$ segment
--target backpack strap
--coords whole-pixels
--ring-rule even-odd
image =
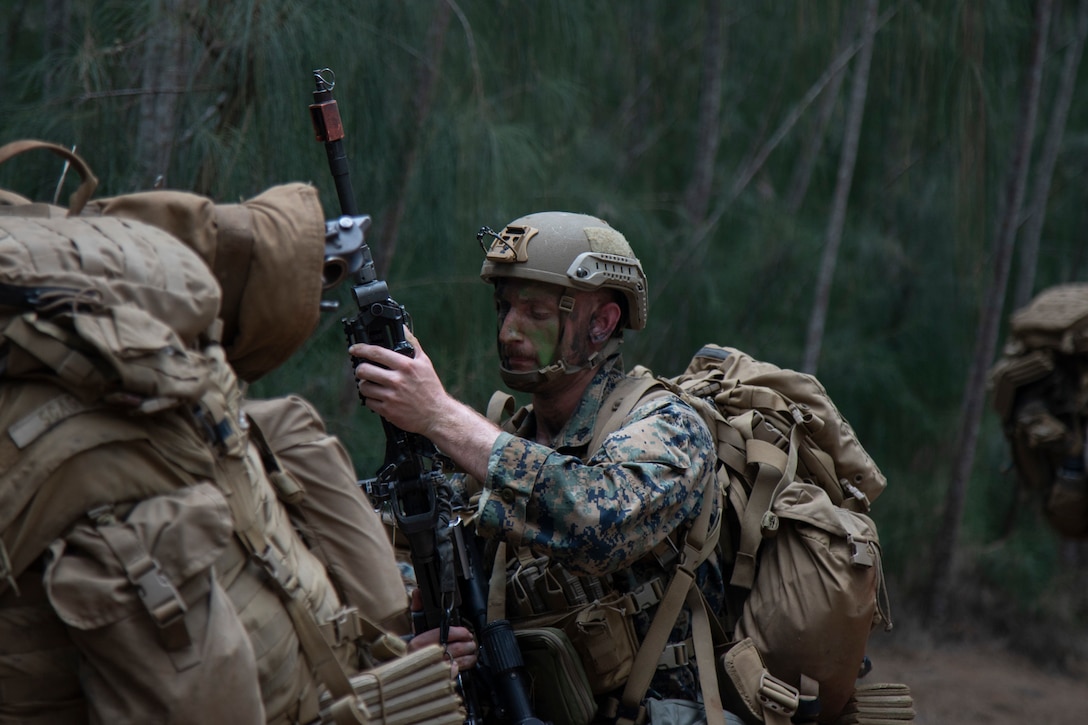
[[[788,454],[770,443],[753,438],[747,441],[747,462],[757,466],[756,478],[741,517],[741,530],[739,543],[730,584],[748,589],[752,587],[755,577],[757,551],[762,540],[764,530],[775,531],[778,526],[777,518],[769,511],[777,494],[794,479],[796,473],[799,438],[799,425],[791,428]]]
[[[501,426],[503,422],[511,417],[515,411],[516,405],[514,396],[503,391],[495,391],[492,395],[489,401],[486,412],[486,417],[497,425]]]
[[[280,598],[292,622],[303,653],[320,680],[326,687],[336,703],[332,709],[334,721],[340,725],[367,722],[365,707],[356,699],[351,682],[316,619],[306,606],[298,577],[282,564],[283,557],[276,543],[265,535],[255,517],[256,506],[250,489],[243,482],[250,480],[242,456],[237,458],[224,456],[219,461],[226,475],[219,477],[220,485],[227,494],[226,499],[234,521],[235,534],[253,559],[265,572],[270,583]],[[212,432],[210,442],[227,447],[245,445],[245,441],[232,432],[228,438],[216,440],[215,436],[229,428],[221,423],[230,417],[216,395],[209,393],[201,400],[194,417],[204,420],[206,431]]]
[[[692,632],[697,662],[702,664],[698,671],[708,725],[725,725],[724,714],[714,664],[714,642],[724,644],[726,637],[716,617],[711,616],[705,598],[696,583],[695,570],[715,548],[720,532],[721,516],[714,526],[709,526],[713,506],[706,502],[683,541],[684,548],[646,635],[636,655],[629,678],[620,697],[617,722],[621,725],[633,725],[641,719],[641,702],[656,670],[658,660],[665,648],[669,635],[681,612],[683,604],[687,603],[692,613]],[[716,480],[710,484],[716,490]]]
[[[595,423],[592,437],[587,450],[596,451],[607,436],[618,429],[623,421],[640,403],[673,390],[666,382],[651,375],[629,376],[621,380],[602,404]],[[651,396],[651,392],[657,392],[657,395]]]
[[[658,661],[685,602],[692,612],[692,631],[696,662],[700,663],[699,676],[706,718],[709,725],[724,725],[724,711],[716,674],[714,646],[726,644],[727,637],[717,617],[713,616],[706,601],[695,580],[695,571],[717,546],[723,517],[719,516],[712,527],[710,522],[713,505],[704,492],[704,506],[681,542],[682,551],[647,633],[636,655],[629,678],[617,704],[617,724],[631,725],[643,718],[641,703],[655,671]],[[647,374],[624,378],[601,406],[589,450],[596,450],[607,435],[618,429],[622,422],[638,405],[671,392],[686,400],[686,394],[661,379]],[[712,499],[721,503],[721,490],[715,475],[708,485]]]

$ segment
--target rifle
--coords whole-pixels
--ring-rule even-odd
[[[413,612],[413,627],[417,634],[438,627],[442,646],[446,644],[449,626],[460,623],[459,605],[463,594],[472,597],[474,617],[471,622],[481,647],[481,661],[499,663],[493,673],[484,673],[497,695],[492,698],[496,714],[505,722],[544,725],[531,714],[524,677],[524,664],[510,625],[502,619],[497,628],[486,623],[486,596],[482,587],[484,571],[478,555],[471,556],[458,521],[452,523],[452,489],[443,472],[443,458],[428,438],[408,432],[381,418],[386,440],[385,458],[375,477],[358,482],[377,505],[389,505],[399,528],[407,539],[423,607],[420,612]],[[416,351],[403,332],[411,320],[403,306],[391,299],[386,281],[379,280],[365,234],[371,223],[370,216],[357,213],[343,146],[343,126],[332,92],[335,82],[330,69],[312,71],[316,87],[310,109],[316,139],[324,144],[343,216],[326,224],[326,253],[323,282],[330,287],[351,273],[357,277],[351,291],[359,311],[356,316],[340,320],[349,344],[360,343],[380,345],[411,358]],[[472,673],[460,673],[459,683],[467,714],[466,723],[482,723]],[[491,634],[504,623],[509,636]],[[461,563],[460,573],[455,563],[454,538],[458,545],[456,561]],[[352,357],[352,369],[363,361]]]
[[[527,725],[544,725],[543,721],[534,715],[528,694],[529,690],[524,660],[511,623],[505,619],[487,621],[487,591],[483,565],[475,532],[464,530],[463,523],[458,516],[451,525],[459,567],[459,587],[466,616],[476,635],[480,647],[481,673],[493,694],[491,703],[496,707],[495,716],[499,722]],[[500,567],[506,562],[495,562]]]
[[[351,291],[359,311],[356,316],[340,320],[349,344],[362,343],[380,345],[411,358],[416,352],[403,331],[410,320],[403,306],[391,299],[386,281],[378,280],[371,251],[365,241],[365,233],[371,225],[370,216],[357,214],[343,142],[344,133],[336,102],[332,97],[334,82],[328,69],[314,71],[316,88],[310,109],[316,137],[324,143],[342,211],[341,218],[326,223],[326,251],[325,276],[328,280],[338,273],[354,273],[357,279]],[[386,441],[385,459],[376,476],[360,483],[377,503],[390,502],[397,523],[409,540],[424,607],[416,631],[449,626],[456,586],[452,568],[452,556],[439,556],[435,540],[443,530],[436,527],[444,514],[447,523],[450,515],[442,511],[436,490],[445,482],[435,447],[426,437],[404,431],[382,418]],[[339,250],[329,244],[334,233],[339,242]],[[352,357],[352,369],[363,361]]]

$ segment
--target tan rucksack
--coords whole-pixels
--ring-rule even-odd
[[[79,158],[61,147],[32,141],[0,146],[0,162],[26,150],[45,148],[73,161],[84,179],[69,211],[4,194],[0,204],[0,389],[5,434],[0,452],[0,596],[4,605],[56,613],[95,670],[77,683],[94,696],[94,716],[107,722],[145,718],[254,720],[254,715],[290,719],[319,717],[320,684],[332,694],[331,719],[356,722],[360,712],[348,675],[360,669],[359,639],[379,635],[345,610],[323,564],[307,549],[277,497],[286,497],[272,450],[242,413],[239,383],[217,340],[229,309],[234,326],[231,349],[252,379],[292,352],[317,319],[323,256],[323,219],[313,188],[290,184],[222,213],[206,199],[168,191],[118,198],[79,214],[93,187],[93,176]],[[277,444],[281,450],[322,441],[312,428],[287,423]],[[44,569],[45,592],[32,601],[22,598],[19,586],[44,580],[36,562],[47,547],[52,553]],[[49,670],[23,677],[15,703],[41,699],[37,686]],[[225,307],[213,270],[247,294]],[[0,645],[0,674],[6,693],[14,696],[5,649]],[[381,604],[379,620],[397,616],[394,597]],[[259,670],[265,701],[253,696]],[[285,318],[272,324],[264,307]],[[162,650],[157,648],[156,623],[162,630]],[[294,298],[292,284],[307,289]]]
[[[1011,316],[1009,334],[1000,359],[990,368],[989,384],[993,405],[1001,420],[1019,481],[1042,498],[1043,512],[1051,526],[1062,536],[1079,539],[1088,536],[1088,479],[1085,474],[1085,440],[1088,428],[1088,283],[1073,283],[1048,288]]]
[[[703,416],[718,443],[718,484],[727,503],[727,517],[716,543],[724,572],[732,568],[731,591],[737,592],[714,630],[721,691],[725,705],[747,719],[771,723],[802,716],[818,692],[822,721],[843,711],[854,692],[871,629],[881,623],[890,628],[877,528],[866,512],[885,487],[887,481],[816,378],[757,360],[734,348],[704,345],[681,375],[671,378],[655,378],[648,369],[637,366],[602,405],[591,450],[641,403],[664,388],[682,396]],[[632,703],[641,698],[639,668],[656,661],[657,653],[639,653],[631,680],[639,683],[627,697]],[[699,657],[701,678],[705,668],[705,657]]]

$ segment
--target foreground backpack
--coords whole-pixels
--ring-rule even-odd
[[[280,185],[247,202],[225,206],[182,192],[150,192],[88,202],[96,181],[81,158],[57,145],[28,140],[0,146],[0,162],[27,150],[46,149],[71,161],[83,180],[68,210],[0,191],[0,431],[0,609],[0,721],[87,710],[92,721],[351,721],[361,721],[365,682],[348,679],[370,662],[364,647],[380,634],[344,604],[333,568],[346,558],[326,546],[316,553],[307,546],[317,534],[295,528],[321,512],[299,486],[309,476],[340,476],[355,493],[355,476],[343,450],[324,451],[332,444],[302,405],[273,401],[251,404],[243,415],[239,378],[255,379],[292,353],[316,325],[322,277],[322,213],[315,189],[303,184]],[[431,691],[459,723],[463,717],[440,652]],[[395,590],[364,601],[393,619],[399,577],[389,557],[384,582]],[[365,568],[369,542],[356,537],[351,566]],[[350,519],[351,509],[326,501],[326,508]],[[347,520],[336,539],[361,533]],[[377,714],[395,711],[387,696]]]
[[[1044,513],[1050,525],[1061,535],[1072,538],[1088,538],[1088,479],[1085,474],[1085,441],[1088,410],[1088,282],[1052,287],[1037,295],[1029,304],[1011,315],[1009,336],[1000,359],[991,368],[989,382],[993,405],[1000,418],[1018,476],[1022,484],[1042,497]]]
[[[659,378],[638,366],[603,404],[593,446],[614,429],[640,404],[663,389],[679,394],[703,416],[718,443],[718,484],[724,498],[726,518],[716,544],[724,572],[732,569],[730,600],[714,631],[719,685],[726,707],[753,722],[778,722],[832,717],[849,709],[871,629],[881,623],[890,629],[877,528],[866,514],[887,481],[816,378],[757,360],[733,347],[703,346],[680,376]],[[911,720],[914,712],[909,706],[881,711],[892,720]],[[699,658],[701,677],[705,659]]]

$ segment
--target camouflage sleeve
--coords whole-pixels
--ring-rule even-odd
[[[478,510],[478,530],[485,536],[499,536],[512,545],[527,544],[537,553],[554,558],[576,573],[600,575],[623,568],[642,556],[700,510],[704,486],[713,477],[715,450],[711,434],[699,416],[689,407],[673,397],[651,402],[633,411],[623,427],[611,434],[586,462],[506,432],[497,439],[490,456],[488,477]]]

